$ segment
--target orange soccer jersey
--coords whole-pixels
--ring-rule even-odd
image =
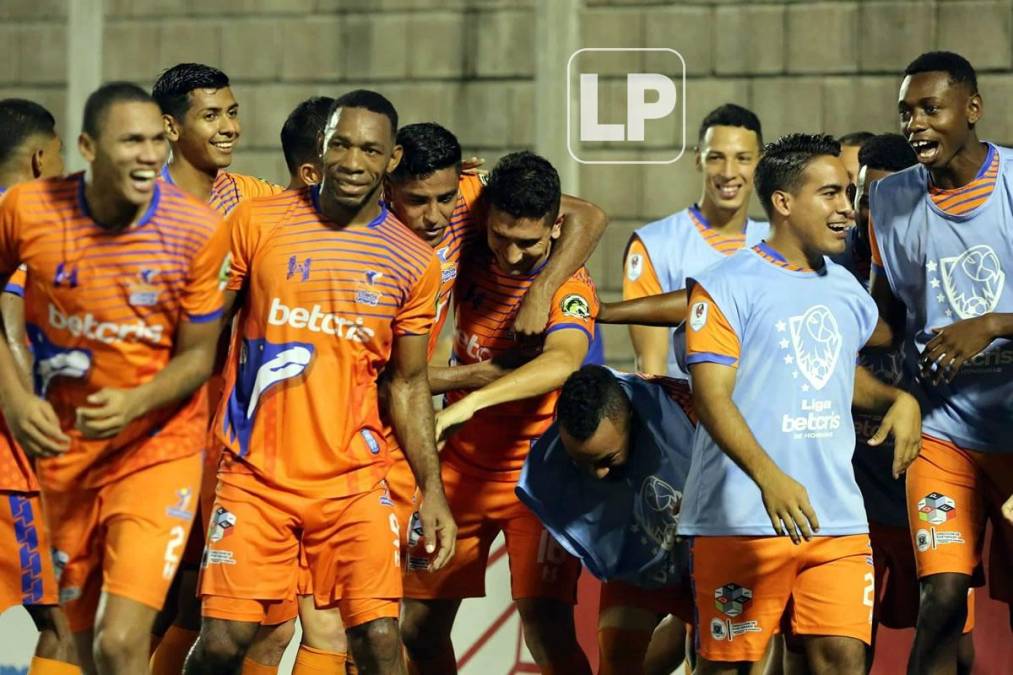
[[[219,171],[212,186],[208,205],[223,216],[228,216],[239,203],[248,199],[274,195],[284,191],[284,187],[276,185],[255,177],[224,171]],[[161,178],[165,183],[175,184],[170,173],[168,164],[161,171]]]
[[[0,277],[7,277],[22,261],[28,268],[25,302],[26,327],[35,356],[34,378],[36,390],[51,402],[72,445],[62,457],[40,461],[37,466],[42,484],[56,489],[96,487],[147,466],[201,451],[206,415],[202,394],[134,420],[116,438],[100,440],[86,439],[74,428],[76,410],[90,394],[104,388],[132,388],[152,379],[172,357],[174,336],[181,321],[202,322],[219,318],[222,301],[218,278],[227,247],[227,232],[220,216],[172,186],[158,183],[148,209],[138,224],[122,232],[109,232],[91,219],[84,197],[84,176],[80,173],[65,178],[31,182],[11,188],[0,205]]]
[[[385,209],[369,226],[336,227],[319,214],[314,187],[241,203],[232,216],[232,264],[227,289],[247,292],[226,371],[226,394],[214,422],[214,433],[231,453],[220,469],[220,477],[252,470],[270,484],[310,496],[343,496],[370,490],[383,478],[389,461],[378,409],[376,380],[389,358],[395,336],[428,334],[433,325],[441,267],[432,250]]]
[[[496,406],[480,411],[450,437],[443,455],[464,473],[484,479],[516,482],[532,442],[540,436],[552,422],[558,390],[541,396]],[[512,324],[524,294],[537,276],[537,270],[529,275],[510,275],[499,271],[487,250],[476,254],[464,263],[455,296],[456,330],[454,345],[454,361],[460,364],[473,364],[505,353],[516,346],[512,333]],[[545,334],[573,328],[582,331],[591,342],[594,330],[594,317],[598,309],[595,287],[586,269],[581,268],[555,292]],[[464,397],[468,391],[454,391],[447,394],[448,403],[453,403]]]

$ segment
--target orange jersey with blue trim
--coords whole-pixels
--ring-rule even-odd
[[[378,407],[376,380],[390,358],[393,342],[398,336],[427,335],[433,326],[441,267],[433,250],[385,209],[370,224],[338,228],[319,212],[316,187],[240,203],[232,215],[232,263],[227,288],[246,293],[226,371],[226,392],[212,429],[229,452],[218,474],[226,481],[229,473],[254,472],[270,484],[302,494],[334,497],[359,493],[373,488],[385,476],[389,460]]]
[[[207,420],[203,389],[185,401],[141,416],[112,439],[85,439],[74,427],[76,410],[90,394],[104,388],[132,388],[150,381],[172,358],[175,336],[181,323],[219,320],[222,304],[219,276],[228,246],[228,233],[219,215],[176,188],[158,181],[148,208],[137,224],[124,231],[107,231],[92,219],[84,197],[85,179],[81,172],[65,178],[31,182],[11,188],[0,205],[0,277],[6,277],[23,262],[28,269],[24,295],[26,328],[33,349],[35,390],[52,404],[72,444],[68,453],[36,463],[42,485],[57,488],[98,486],[145,467],[201,451]]]
[[[504,354],[515,347],[512,325],[524,294],[537,277],[538,271],[528,275],[510,275],[500,271],[487,249],[462,262],[461,275],[454,296],[456,328],[452,359],[455,364],[472,364]],[[499,481],[516,481],[533,442],[551,425],[559,390],[537,397],[503,404],[482,410],[450,436],[442,455],[463,473],[480,478]],[[594,284],[586,269],[582,268],[563,283],[553,296],[546,334],[562,330],[579,330],[592,340],[598,305]],[[468,395],[468,391],[452,391],[447,394],[448,403],[453,403]]]
[[[223,216],[228,216],[239,203],[248,199],[275,195],[285,190],[282,186],[276,185],[255,177],[224,171],[218,172],[211,189],[208,205]],[[161,180],[171,184],[175,184],[170,174],[168,164],[161,171]]]

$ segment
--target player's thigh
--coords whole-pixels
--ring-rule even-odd
[[[298,577],[300,544],[297,533],[310,500],[267,486],[253,475],[234,475],[219,484],[209,529],[200,583],[203,616],[224,620],[261,623],[272,607],[287,603],[291,613],[288,618],[295,613],[294,599]]]
[[[516,503],[507,516],[498,522],[504,534],[510,568],[512,597],[516,600],[532,598],[542,598],[556,600],[571,605],[576,604],[577,584],[581,569],[580,562],[561,547],[533,513],[518,501],[511,488],[508,494],[503,495],[503,500],[512,498]]]
[[[915,554],[919,578],[942,573],[954,573],[971,575],[980,561],[980,537],[984,515],[978,468],[970,455],[950,444],[925,435],[920,455],[907,470],[907,499],[909,526],[914,539]]]
[[[866,644],[871,644],[871,630],[875,588],[871,547],[867,534],[816,538],[807,544],[801,571],[797,575],[792,593],[792,607],[791,628],[793,634],[801,637],[812,636],[830,636],[854,639]]]
[[[196,509],[201,471],[201,458],[199,454],[151,466],[116,481],[103,489],[101,517],[105,532],[103,589],[105,593],[136,601],[156,610],[161,608],[179,564]]]
[[[54,605],[59,601],[51,548],[40,496],[36,493],[0,492],[0,614],[9,607],[20,604],[28,607]]]
[[[796,559],[800,549],[786,537],[694,537],[691,542],[693,583],[697,612],[695,638],[697,651],[707,668],[718,668],[711,672],[723,672],[714,663],[756,662],[763,658],[769,641],[779,628],[780,621],[789,600],[796,573]]]

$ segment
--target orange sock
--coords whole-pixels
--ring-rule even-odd
[[[330,675],[343,672],[347,659],[347,653],[337,653],[320,650],[301,644],[298,651],[292,675]]]
[[[33,655],[28,672],[29,675],[81,675],[82,671],[78,666],[65,662],[41,657]]]
[[[278,675],[278,666],[271,666],[259,663],[250,659],[249,657],[245,657],[243,662],[241,671],[241,675]]]
[[[186,658],[191,648],[198,638],[198,632],[181,628],[174,625],[168,628],[157,648],[152,655],[149,665],[151,675],[180,675]]]

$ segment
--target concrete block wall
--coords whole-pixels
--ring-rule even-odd
[[[507,151],[535,147],[540,121],[534,113],[539,97],[564,97],[561,91],[535,91],[537,68],[565,69],[566,63],[548,64],[539,59],[535,25],[541,7],[536,0],[106,0],[102,49],[104,79],[128,79],[149,87],[161,70],[185,59],[217,65],[230,74],[241,109],[243,133],[234,169],[280,181],[286,175],[277,136],[286,114],[301,98],[316,94],[333,95],[358,86],[375,88],[392,98],[405,122],[436,120],[456,131],[467,151],[494,161]],[[748,1],[744,0],[572,0],[579,47],[667,47],[679,51],[686,63],[687,144],[693,145],[699,120],[712,107],[731,100],[758,112],[768,139],[795,130],[823,131],[837,135],[856,130],[894,131],[899,72],[916,54],[931,49],[951,49],[965,54],[979,70],[986,115],[979,128],[984,137],[1013,145],[1013,71],[1013,0]],[[579,194],[604,206],[613,222],[590,266],[604,298],[615,298],[621,285],[621,254],[631,232],[639,225],[688,205],[700,195],[700,180],[690,152],[672,166],[616,166],[561,164],[563,171],[579,176]],[[69,0],[3,0],[0,7],[0,94],[35,97],[62,116],[66,94],[66,18]],[[621,81],[627,71],[668,68],[655,54],[612,59],[602,68],[603,113],[623,114]],[[631,366],[631,352],[624,328],[607,331],[607,354],[615,365]],[[679,131],[671,128],[649,148],[676,142]],[[598,146],[587,151],[598,160],[616,151]]]

